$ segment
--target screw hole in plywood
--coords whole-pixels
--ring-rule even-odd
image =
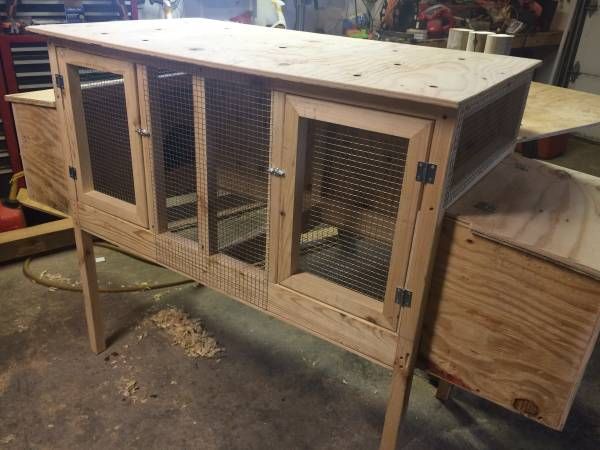
[[[361,74],[353,74],[354,77],[361,77]]]
[[[189,48],[189,51],[200,51],[204,50],[203,48],[193,47],[194,48]]]
[[[438,88],[438,86],[436,85],[427,85],[431,88]]]

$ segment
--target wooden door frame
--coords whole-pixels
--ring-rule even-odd
[[[285,171],[285,176],[271,184],[272,198],[279,200],[271,204],[271,217],[279,216],[277,235],[277,242],[271,240],[271,247],[277,247],[276,256],[272,255],[277,269],[270,268],[270,281],[323,302],[355,316],[392,330],[397,328],[400,307],[395,302],[395,288],[403,287],[408,267],[414,229],[422,191],[422,184],[415,181],[418,161],[426,161],[434,122],[429,120],[291,95],[285,95],[284,111],[276,130],[281,129],[274,141],[272,161],[277,161],[279,167]],[[305,161],[306,157],[299,138],[302,133],[303,123],[302,119],[312,119],[400,137],[409,140],[400,202],[394,225],[394,235],[385,297],[382,303],[374,299],[309,273],[297,273],[294,266],[299,250],[297,238],[300,228],[302,195],[298,195],[303,189]]]
[[[73,155],[73,160],[77,173],[76,185],[78,193],[78,201],[141,226],[148,227],[148,213],[143,150],[141,137],[135,130],[141,126],[135,64],[120,60],[102,57],[65,48],[58,48],[59,71],[63,76],[66,119],[73,124],[68,130],[70,138],[77,148]],[[76,67],[83,67],[116,74],[123,77],[132,165],[135,205],[94,190],[86,129],[82,118],[84,113],[79,86],[79,76]]]

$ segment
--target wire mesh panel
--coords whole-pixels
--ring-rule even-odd
[[[475,181],[494,165],[498,163],[498,159],[505,155],[510,145],[514,143],[520,124],[524,103],[528,94],[529,83],[527,82],[517,87],[465,117],[462,125],[454,161],[450,188],[447,195],[446,204],[448,205],[454,201]]]
[[[269,177],[268,172],[271,132],[271,91],[265,88],[227,79],[207,78],[205,84],[206,141],[207,167],[209,255],[222,254],[222,258],[214,258],[217,263],[211,265],[211,276],[221,289],[233,295],[244,297],[260,306],[266,306],[267,291],[265,263],[267,247]]]
[[[380,301],[384,300],[393,239],[408,146],[408,140],[399,137],[313,120],[305,120],[301,137],[305,142],[307,165],[305,175],[302,230],[299,237],[300,253],[297,268],[301,271],[308,272]]]
[[[124,81],[121,75],[115,74],[79,67],[80,88],[89,155],[93,190],[135,205],[135,194],[131,152],[125,95]]]
[[[198,164],[197,155],[202,144],[195,127],[197,122],[201,119],[203,112],[197,98],[202,96],[202,81],[191,74],[181,71],[147,67],[147,103],[150,112],[154,175],[154,207],[157,218],[157,256],[158,260],[191,276],[197,278],[202,265],[200,234],[198,226]]]
[[[224,74],[215,78],[209,78],[179,70],[148,68],[146,93],[150,116],[153,151],[154,194],[157,225],[157,259],[219,290],[262,307],[266,307],[267,296],[266,257],[268,223],[267,208],[269,189],[268,167],[271,135],[271,90],[248,84],[245,80]]]

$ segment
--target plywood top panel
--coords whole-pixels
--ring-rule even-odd
[[[47,89],[43,90],[33,91],[28,92],[5,95],[5,100],[12,103],[26,104],[39,106],[53,108],[55,107],[55,97],[53,89]]]
[[[129,21],[31,26],[27,30],[51,37],[215,68],[232,70],[289,81],[343,89],[452,107],[456,107],[463,102],[514,76],[531,70],[539,64],[538,60],[365,40],[203,19],[177,19],[173,20]]]
[[[541,83],[532,82],[530,88],[525,110],[519,134],[518,140],[524,142],[566,133],[600,123],[600,96],[584,92],[572,90]]]
[[[600,178],[556,166],[542,161],[528,159],[514,153],[494,169],[450,208],[448,213],[460,221],[469,225],[473,232],[558,262],[600,279]]]

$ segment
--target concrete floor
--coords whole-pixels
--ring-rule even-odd
[[[377,449],[391,374],[386,370],[291,327],[206,288],[190,285],[158,291],[102,295],[111,347],[102,356],[93,355],[88,346],[80,293],[50,290],[25,280],[20,262],[0,267],[0,448],[22,449],[127,448],[261,449]],[[600,449],[600,353],[594,354],[564,432],[555,432],[459,390],[446,406],[434,398],[435,389],[421,373],[417,376],[412,389],[409,413],[401,435],[402,449],[591,449]],[[182,349],[171,346],[163,331],[141,322],[148,314],[166,305],[177,305],[195,317],[200,317],[228,351],[220,360],[196,360],[186,357]],[[107,258],[97,266],[103,287],[146,281],[151,283],[173,279],[176,275],[100,247],[96,254]],[[77,280],[76,255],[71,250],[37,259],[32,266],[38,274],[44,270]],[[139,387],[134,399],[121,394],[124,380],[136,380]]]
[[[22,274],[22,262],[0,266],[0,449],[26,449],[123,448],[256,450],[303,449],[377,449],[389,390],[390,372],[206,288],[189,285],[157,291],[101,295],[111,348],[97,357],[88,348],[81,294],[53,290],[28,282]],[[424,375],[418,372],[412,390],[408,415],[401,434],[401,447],[406,450],[429,449],[559,449],[596,450],[600,448],[600,350],[595,350],[563,433],[553,431],[465,392],[455,390],[451,401],[445,405],[434,398],[435,389]],[[228,351],[220,360],[189,359],[180,348],[171,346],[164,332],[142,322],[146,316],[165,305],[176,305],[202,321]],[[101,286],[114,286],[144,282],[154,283],[174,279],[174,274],[100,247],[96,254],[107,258],[98,265]],[[48,271],[76,281],[78,276],[74,252],[70,250],[37,259],[33,264],[34,272]],[[562,164],[580,169],[597,166],[569,151]],[[140,388],[130,397],[122,395],[123,384],[134,379]]]

